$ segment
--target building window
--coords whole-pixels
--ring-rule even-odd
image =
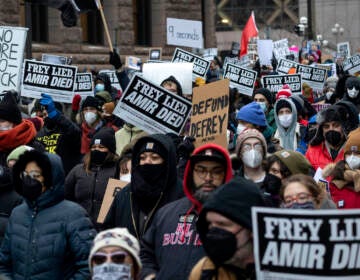
[[[104,41],[103,36],[103,29],[104,29],[100,13],[97,9],[96,11],[91,11],[85,14],[81,14],[80,17],[80,22],[82,29],[83,38],[82,39],[84,43],[86,43],[96,45],[103,45]]]
[[[31,27],[32,41],[37,42],[43,43],[47,43],[48,41],[48,7],[44,5],[40,5],[34,4],[30,6],[31,8],[31,14],[30,12],[31,20]]]
[[[135,0],[134,3],[134,22],[135,38],[135,42],[137,45],[146,46],[150,46],[151,44],[151,1],[145,0]]]

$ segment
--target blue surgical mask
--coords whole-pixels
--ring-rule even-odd
[[[266,112],[267,110],[266,102],[257,102],[260,106],[263,111]]]
[[[97,85],[96,83],[95,90],[97,92],[104,91],[105,89],[105,85],[100,83],[98,83]]]

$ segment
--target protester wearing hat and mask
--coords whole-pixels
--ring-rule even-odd
[[[174,145],[172,141],[168,136],[161,134],[154,134],[138,139],[133,148],[132,154],[131,173],[131,183],[117,193],[108,214],[105,219],[104,224],[105,228],[120,227],[124,227],[128,228],[130,233],[140,240],[145,232],[151,224],[155,214],[160,207],[183,196],[180,182],[177,177],[176,162],[176,153]]]
[[[252,182],[243,178],[236,178],[221,187],[215,191],[213,196],[205,203],[198,220],[197,227],[207,256],[201,259],[192,270],[189,280],[212,279],[255,279],[255,273],[253,247],[251,208],[257,206],[266,206],[258,187]]]
[[[90,276],[87,259],[91,247],[91,243],[96,233],[91,222],[83,208],[77,204],[64,199],[64,174],[60,158],[54,154],[43,153],[35,150],[30,150],[21,155],[13,168],[13,179],[15,190],[25,199],[22,204],[13,209],[6,231],[4,240],[0,250],[0,273],[13,279],[86,279]]]
[[[139,276],[142,266],[140,259],[140,248],[138,240],[132,235],[129,232],[126,228],[114,228],[100,232],[95,238],[89,257],[89,264],[91,275],[94,280],[120,279],[139,280]]]
[[[221,147],[215,144],[206,144],[197,148],[192,154],[186,165],[183,183],[183,187],[186,197],[180,199],[168,204],[160,209],[156,215],[152,224],[142,239],[141,257],[144,267],[141,275],[143,279],[150,279],[156,276],[156,279],[187,279],[192,268],[200,258],[204,256],[204,253],[195,225],[198,216],[204,202],[207,201],[218,187],[232,178],[232,170],[231,163],[228,152]]]
[[[273,93],[271,93],[268,89],[264,88],[260,88],[256,90],[255,89],[253,96],[253,100],[258,103],[263,110],[265,114],[267,122],[268,125],[266,129],[263,133],[266,139],[272,136],[275,132],[277,127],[276,128],[276,123],[274,117],[274,111],[273,107],[274,101]]]
[[[345,82],[345,86],[346,90],[344,96],[342,100],[352,102],[360,111],[360,97],[359,93],[360,89],[360,80],[359,78],[354,76],[351,76],[347,78]]]
[[[93,137],[89,145],[90,151],[85,156],[83,162],[75,166],[66,177],[65,184],[65,198],[78,203],[87,211],[93,223],[99,229],[102,227],[96,222],[97,220],[109,178],[114,178],[115,176],[117,162],[119,158],[115,153],[115,138],[113,129],[111,128],[104,127],[97,132]]]

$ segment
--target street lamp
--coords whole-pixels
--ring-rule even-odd
[[[317,37],[316,35],[317,41],[320,46],[324,46],[324,47],[328,45],[328,41],[323,39],[322,34],[318,34]]]
[[[344,32],[344,28],[339,25],[341,24],[335,23],[333,29],[332,27],[331,32],[335,35],[336,39],[336,46],[338,43],[338,36],[343,34]]]

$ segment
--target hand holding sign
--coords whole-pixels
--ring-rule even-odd
[[[51,96],[47,94],[43,93],[41,95],[40,104],[46,107],[47,112],[48,116],[50,119],[54,119],[55,117],[59,115],[59,112],[56,110],[55,105]]]
[[[114,67],[116,70],[122,67],[122,64],[121,59],[118,53],[114,50],[113,52],[109,52],[109,63],[114,66]]]

